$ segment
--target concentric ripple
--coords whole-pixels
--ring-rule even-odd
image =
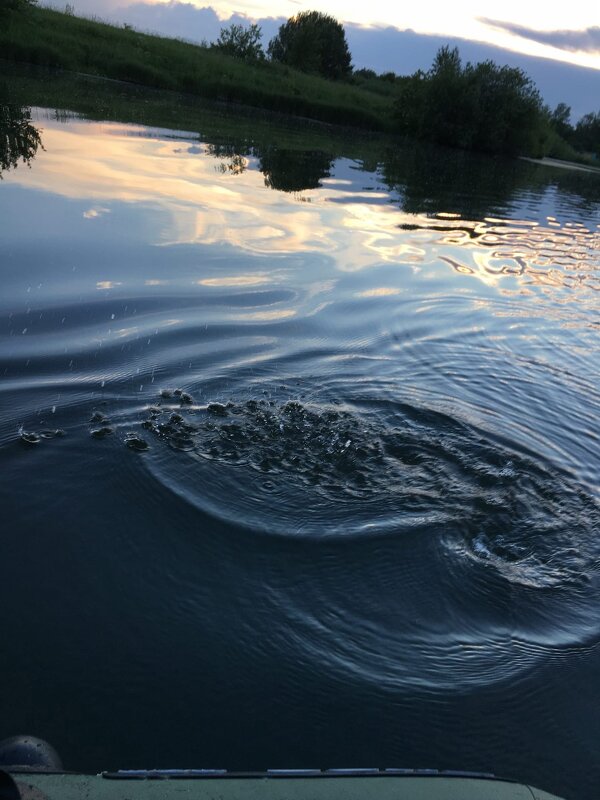
[[[599,504],[557,467],[462,420],[441,412],[395,401],[356,396],[349,400],[296,399],[276,388],[198,405],[191,393],[167,389],[139,417],[127,437],[137,437],[139,451],[150,445],[147,463],[155,478],[192,504],[216,516],[257,531],[292,536],[394,536],[417,532],[440,539],[450,557],[484,566],[510,583],[539,588],[586,584],[595,573],[600,558],[600,546],[594,533],[600,528]]]
[[[574,648],[584,650],[596,639],[600,557],[600,505],[562,469],[514,444],[448,412],[390,398],[381,387],[347,387],[345,400],[322,388],[291,392],[288,387],[246,383],[226,397],[221,393],[200,404],[201,388],[163,390],[152,405],[123,414],[117,426],[126,432],[125,445],[135,436],[143,453],[128,455],[144,464],[159,483],[199,510],[246,529],[249,536],[272,534],[289,542],[302,560],[314,551],[315,565],[302,574],[290,562],[289,579],[264,584],[265,597],[289,646],[339,679],[394,690],[408,686],[412,691],[457,690],[514,682],[540,660],[560,659]]]

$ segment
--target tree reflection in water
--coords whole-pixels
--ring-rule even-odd
[[[320,188],[322,179],[330,176],[334,157],[321,151],[281,149],[274,147],[268,147],[260,152],[260,162],[259,169],[263,173],[266,187],[286,192],[300,192],[304,190]]]
[[[252,147],[245,143],[232,142],[228,143],[210,143],[205,145],[205,153],[221,161],[218,170],[224,174],[230,174],[239,175],[244,173],[248,166],[248,159],[253,154]]]
[[[43,147],[40,132],[31,122],[31,108],[9,104],[4,104],[0,102],[0,180],[2,176],[2,172],[16,168],[20,161],[29,166],[31,161],[35,156],[39,148]]]
[[[335,156],[319,150],[304,150],[279,147],[273,144],[251,144],[240,141],[234,141],[224,144],[207,144],[206,153],[220,160],[219,170],[224,173],[241,174],[248,168],[248,159],[252,157],[258,159],[258,170],[263,173],[266,187],[276,190],[291,193],[297,193],[306,190],[319,188],[323,179],[330,176]]]

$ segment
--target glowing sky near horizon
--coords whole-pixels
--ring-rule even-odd
[[[234,13],[242,13],[252,18],[290,16],[300,11],[316,9],[331,14],[343,22],[365,25],[388,25],[403,29],[410,28],[419,33],[438,34],[481,41],[531,55],[553,58],[584,66],[600,69],[600,53],[571,52],[516,36],[506,31],[496,29],[484,23],[482,19],[493,19],[543,31],[580,30],[599,25],[600,17],[597,5],[586,0],[572,0],[567,4],[552,4],[545,2],[524,2],[520,0],[505,0],[501,3],[484,0],[453,0],[449,2],[392,2],[386,0],[322,0],[228,0],[189,0],[198,7],[211,5],[222,19]]]

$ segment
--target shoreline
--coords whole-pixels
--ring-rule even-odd
[[[596,167],[577,162],[563,160],[549,157],[535,158],[520,156],[521,160],[537,164],[544,166],[555,167],[563,169],[568,169],[600,175],[600,166]]]

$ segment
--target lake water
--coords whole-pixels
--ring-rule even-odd
[[[600,572],[600,176],[339,135],[301,124],[206,115],[199,132],[88,120],[70,113],[34,108],[30,117],[42,140],[30,164],[4,170],[0,187],[0,397],[2,678],[0,735],[28,732],[50,739],[71,769],[126,767],[430,767],[490,771],[575,798],[593,798],[599,784]]]

